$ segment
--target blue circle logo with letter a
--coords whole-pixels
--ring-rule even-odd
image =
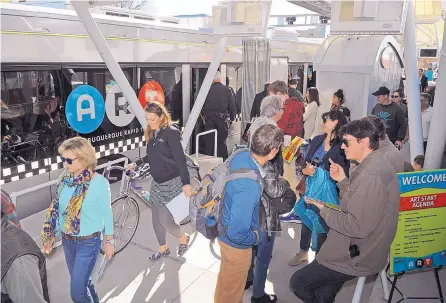
[[[105,112],[105,105],[104,100],[100,92],[94,87],[87,85],[81,85],[72,91],[67,100],[65,111],[68,122],[73,129],[80,133],[85,134],[95,131],[101,124],[104,118]]]

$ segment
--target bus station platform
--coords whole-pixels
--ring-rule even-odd
[[[98,281],[96,271],[103,257],[99,256],[93,278],[101,303],[142,303],[146,302],[159,303],[212,303],[220,264],[218,244],[214,244],[197,233],[193,233],[190,225],[184,226],[185,230],[191,233],[191,245],[189,251],[181,258],[176,258],[177,239],[168,234],[168,243],[172,252],[171,256],[155,262],[149,261],[149,256],[155,252],[158,246],[151,222],[151,211],[148,206],[140,204],[140,220],[136,234],[128,246],[108,263],[102,277]],[[299,246],[300,224],[283,224],[283,231],[276,241],[266,286],[267,293],[275,293],[280,303],[292,303],[301,302],[288,288],[290,276],[300,267],[288,267],[288,260],[296,253]],[[60,303],[70,302],[70,281],[62,247],[58,246],[47,260],[48,282],[51,302]],[[426,296],[430,297],[438,295],[433,271],[411,273],[399,278],[397,286],[405,296]],[[44,210],[21,221],[23,228],[39,243],[40,227],[46,214]],[[387,302],[384,297],[381,281],[379,278],[365,285],[364,294],[373,286],[373,290],[369,301],[364,299],[360,302],[381,303]],[[347,303],[351,302],[357,279],[345,284],[336,299],[336,303]],[[446,289],[446,269],[440,271],[441,288]],[[113,199],[119,194],[118,182],[112,185]],[[250,302],[252,288],[245,291],[244,303]],[[392,303],[400,300],[401,296],[396,292]],[[311,261],[315,255],[310,255]]]

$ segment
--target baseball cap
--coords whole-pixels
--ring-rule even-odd
[[[383,86],[381,87],[379,87],[379,89],[373,93],[371,94],[375,96],[389,95],[390,94],[390,90],[387,87]]]

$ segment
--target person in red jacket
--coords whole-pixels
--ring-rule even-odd
[[[284,113],[282,117],[278,122],[278,127],[284,131],[285,135],[291,136],[291,141],[295,136],[303,137],[303,116],[305,109],[304,101],[302,95],[300,100],[296,97],[291,97],[287,99],[284,103]]]

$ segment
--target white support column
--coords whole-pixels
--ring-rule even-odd
[[[189,118],[190,113],[191,97],[191,66],[188,64],[183,64],[182,67],[182,100],[182,114],[183,128]]]
[[[418,76],[417,57],[416,34],[415,25],[414,4],[414,0],[409,0],[407,15],[404,34],[404,59],[406,75],[406,87],[405,92],[407,96],[409,128],[410,150],[410,155],[411,161],[418,155],[424,154],[423,146],[421,112],[420,93]]]
[[[225,86],[227,85],[226,81],[227,75],[227,65],[225,64],[221,64],[220,67],[221,78],[222,82]]]
[[[439,58],[441,55],[440,53],[442,46],[440,34],[438,30],[438,24],[436,23],[434,24],[435,32],[435,37],[437,50],[438,56]],[[444,37],[444,33],[443,31],[443,35]]]
[[[145,127],[146,123],[144,111],[141,106],[133,89],[129,83],[108,45],[99,28],[89,10],[89,1],[71,1],[72,6],[76,11],[80,19],[96,47],[98,52],[102,58],[114,79],[119,86],[124,96],[131,107],[142,127]]]
[[[304,72],[303,79],[303,95],[305,98],[306,90],[308,89],[307,85],[308,87],[308,68],[309,66],[307,62],[306,64],[305,62],[304,67],[303,74]]]
[[[227,44],[227,37],[221,37],[217,47],[216,51],[206,74],[194,105],[184,129],[182,139],[182,145],[184,150],[187,147],[194,128],[197,120],[201,111],[210,88],[214,77],[218,69],[226,48]]]
[[[446,144],[446,121],[445,117],[446,109],[446,85],[437,85],[436,87],[433,111],[429,134],[426,154],[425,169],[437,169],[441,167],[442,160]],[[445,30],[443,34],[443,40],[442,47],[440,52],[439,69],[437,84],[446,83],[446,22],[445,24]]]

